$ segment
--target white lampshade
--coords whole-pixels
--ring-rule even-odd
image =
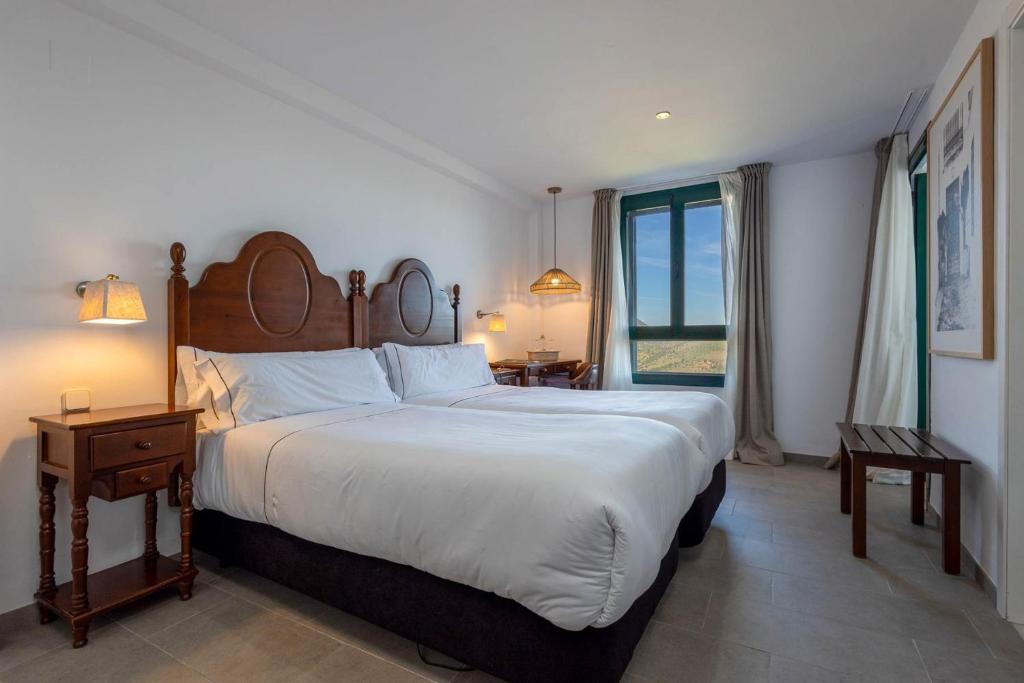
[[[115,275],[108,275],[106,279],[85,283],[82,302],[79,315],[79,321],[84,323],[107,324],[130,324],[144,322],[147,318],[140,292],[137,284],[122,281]]]

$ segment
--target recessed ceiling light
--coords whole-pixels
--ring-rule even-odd
[[[667,111],[661,111],[655,114],[655,118],[659,120],[663,120],[667,119],[671,117],[671,112],[666,110]]]

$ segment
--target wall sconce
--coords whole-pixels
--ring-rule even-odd
[[[147,318],[140,292],[137,284],[121,281],[117,275],[109,274],[105,279],[79,283],[75,291],[83,299],[79,314],[79,322],[99,324],[116,324],[120,325],[144,322]]]
[[[488,326],[488,332],[498,332],[502,333],[507,331],[505,317],[500,311],[488,312],[483,312],[481,309],[476,312],[476,318],[481,319],[487,316],[492,316]]]

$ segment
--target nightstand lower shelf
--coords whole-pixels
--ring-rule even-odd
[[[181,574],[179,562],[161,555],[151,559],[141,557],[87,576],[88,586],[89,609],[75,614],[71,610],[72,583],[68,582],[60,585],[53,591],[45,595],[37,594],[36,598],[40,606],[69,621],[73,628],[80,623],[87,623],[96,616],[156,592],[173,587],[183,581],[190,581],[199,573],[194,569]]]

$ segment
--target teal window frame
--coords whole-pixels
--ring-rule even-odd
[[[685,208],[688,204],[721,201],[721,191],[718,181],[696,185],[625,196],[620,199],[620,230],[630,327],[632,377],[635,384],[645,384],[708,387],[724,387],[724,375],[708,373],[667,373],[637,372],[636,367],[636,341],[726,341],[726,325],[685,325]],[[670,324],[666,326],[636,326],[635,232],[629,212],[665,207],[670,209]]]
[[[908,166],[911,177],[912,196],[914,209],[916,300],[917,346],[918,374],[918,405],[917,426],[921,429],[928,429],[929,398],[928,313],[927,305],[928,293],[928,202],[927,198],[928,182],[928,171],[914,175],[914,171],[927,156],[927,133],[924,133],[911,152]]]

